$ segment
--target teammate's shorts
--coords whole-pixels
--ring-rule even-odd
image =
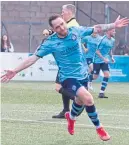
[[[78,80],[74,78],[70,78],[68,79],[67,79],[61,83],[63,88],[65,88],[67,91],[73,93],[76,97],[77,90],[82,86],[84,86],[87,90],[88,79],[87,78],[82,80]]]
[[[102,70],[104,72],[105,71],[109,71],[109,67],[108,63],[93,63],[93,74],[98,75],[99,75],[100,70]]]
[[[93,63],[93,58],[86,58],[86,59],[88,66]]]

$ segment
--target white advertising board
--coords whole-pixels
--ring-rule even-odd
[[[54,59],[52,55],[48,55],[43,58],[38,60],[35,64],[24,70],[17,74],[13,79],[14,80],[20,80],[31,81],[29,80],[36,81],[55,81],[58,69],[58,68]],[[24,60],[28,57],[29,57],[29,54],[27,53],[0,53],[1,66],[0,67],[1,73],[4,74],[4,70],[10,69],[14,69],[17,66]]]

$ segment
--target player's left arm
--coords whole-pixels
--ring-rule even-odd
[[[107,58],[103,57],[103,55],[101,53],[99,49],[98,50],[97,48],[96,53],[105,63],[109,63],[109,60]]]
[[[125,18],[127,17],[120,19],[120,16],[118,16],[118,17],[114,23],[106,24],[102,24],[94,25],[94,27],[84,27],[82,26],[76,27],[76,29],[80,36],[82,38],[86,36],[91,35],[93,33],[100,33],[104,31],[106,31],[117,28],[121,28],[127,26],[129,23],[129,19]]]
[[[115,63],[115,58],[114,60],[112,49],[111,49],[109,54],[111,58],[112,63]]]
[[[85,52],[89,51],[88,50],[87,45],[87,38],[85,37],[83,38],[82,39],[82,47]]]
[[[105,63],[109,63],[109,59],[105,58],[101,53],[100,50],[102,49],[105,37],[106,36],[103,36],[98,44],[97,48],[96,53]]]
[[[85,44],[82,43],[82,47],[85,52],[85,54],[88,50],[88,49]]]
[[[120,19],[120,16],[118,16],[114,23],[106,24],[99,24],[94,26],[94,32],[100,33],[101,32],[106,31],[117,28],[121,28],[127,26],[129,23],[129,19],[127,19],[127,17]]]

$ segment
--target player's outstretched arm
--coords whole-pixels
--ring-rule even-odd
[[[106,31],[111,29],[120,28],[127,26],[129,23],[129,19],[127,17],[120,19],[120,14],[115,21],[114,23],[106,24],[99,24],[94,26],[94,32],[98,32],[99,33],[103,31]]]
[[[8,82],[19,72],[27,68],[36,62],[36,61],[40,58],[35,55],[33,55],[29,57],[24,61],[17,67],[13,70],[6,70],[6,73],[5,74],[1,76],[1,81],[2,83],[7,82]]]

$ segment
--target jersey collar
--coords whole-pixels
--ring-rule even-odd
[[[75,17],[72,18],[68,21],[66,22],[67,24],[76,18],[73,18]]]

